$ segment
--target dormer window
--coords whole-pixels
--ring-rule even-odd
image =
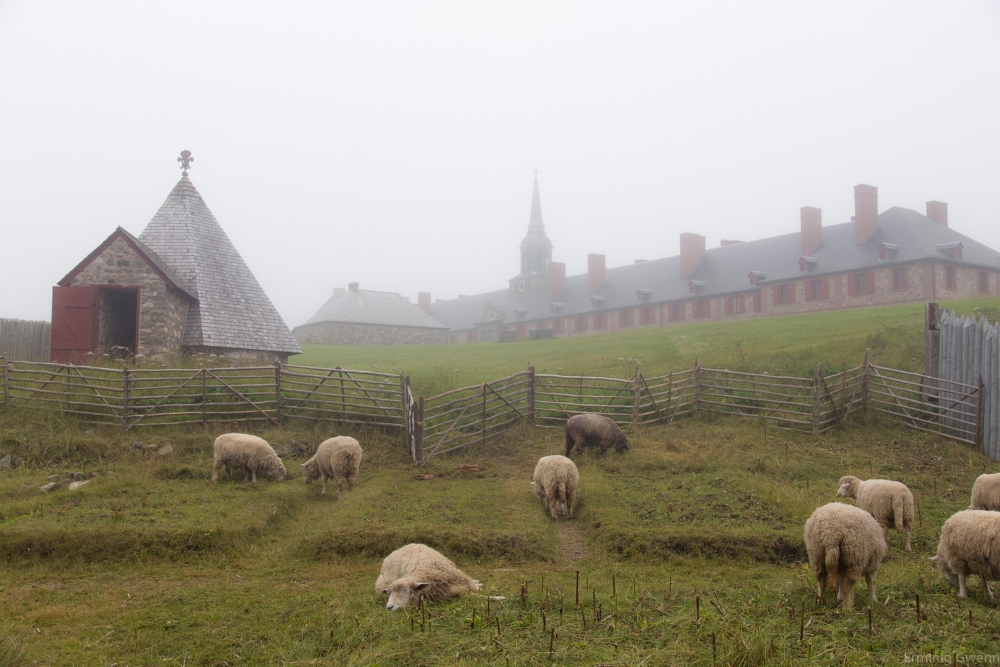
[[[591,308],[595,309],[603,305],[606,299],[606,296],[591,296]]]
[[[756,285],[765,279],[767,273],[760,271],[751,271],[748,275],[750,285]]]
[[[706,285],[705,281],[688,280],[689,293],[694,294]]]
[[[645,289],[639,288],[636,293],[638,303],[639,302],[649,301],[652,293],[652,289]]]
[[[526,309],[519,309],[515,308],[514,311],[515,320],[519,320],[524,319],[527,315],[529,311]]]
[[[878,257],[879,261],[884,261],[889,260],[894,253],[898,250],[898,245],[889,243],[882,243],[878,249]]]
[[[817,257],[804,256],[799,259],[799,268],[801,273],[805,273],[814,268],[818,261]]]
[[[556,314],[562,310],[565,306],[565,303],[551,302],[550,306],[551,308],[551,314]]]
[[[962,259],[962,254],[963,246],[961,242],[954,242],[939,244],[936,247],[945,254],[956,259]]]

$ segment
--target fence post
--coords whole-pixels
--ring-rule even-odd
[[[694,381],[694,392],[692,406],[693,404],[692,410],[693,414],[697,414],[699,409],[700,389],[700,378],[701,370],[700,359],[696,358],[695,366],[693,371]]]
[[[867,351],[864,358],[861,382],[861,398],[863,409],[867,412],[868,403],[867,398],[868,380],[870,361]]]
[[[0,358],[3,363],[3,387],[5,408],[10,406],[10,393],[9,384],[8,363],[6,358]]]
[[[527,414],[529,423],[533,426],[536,426],[535,407],[535,367],[529,364],[528,367],[528,380],[527,403]]]
[[[203,430],[207,425],[207,373],[204,367],[201,369],[202,383],[202,420]]]
[[[403,436],[406,447],[411,450],[409,410],[409,404],[406,387],[405,377],[401,371],[399,375],[402,406],[404,432]]]
[[[130,412],[130,373],[127,363],[123,367],[123,412],[124,428],[127,430],[129,426]]]
[[[415,458],[415,463],[422,466],[424,462],[423,451],[424,412],[424,397],[420,395],[419,400],[417,418],[415,426],[414,452]]]
[[[276,405],[276,413],[277,423],[280,425],[282,417],[281,382],[281,371],[282,365],[280,360],[275,361],[275,383]]]
[[[639,417],[641,401],[641,397],[642,377],[640,368],[637,366],[635,371],[634,380],[634,400],[632,420],[633,422],[633,428],[637,428],[639,423]]]
[[[976,409],[975,443],[981,447],[982,445],[982,423],[983,411],[982,409],[984,393],[984,383],[982,374],[980,374],[978,380],[977,400]]]
[[[482,401],[482,442],[485,444],[487,437],[487,416],[486,412],[487,410],[486,406],[487,398],[487,384],[485,381],[482,386],[483,390]]]
[[[812,417],[812,427],[814,435],[818,435],[820,431],[820,414],[821,402],[820,383],[821,377],[819,364],[814,370],[813,379],[813,394]]]

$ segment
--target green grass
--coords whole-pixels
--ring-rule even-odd
[[[821,437],[777,429],[758,420],[702,417],[630,433],[633,447],[627,454],[586,452],[577,458],[581,479],[573,521],[552,522],[528,484],[538,456],[562,451],[561,430],[525,427],[414,469],[396,433],[295,423],[258,431],[273,444],[316,443],[337,432],[355,435],[366,449],[357,487],[342,497],[302,481],[298,458],[286,460],[286,482],[210,481],[212,439],[220,432],[244,428],[232,423],[209,429],[164,428],[128,435],[38,411],[0,410],[0,452],[24,459],[24,466],[0,473],[0,664],[328,665],[703,665],[900,665],[908,654],[995,654],[1000,643],[1000,615],[975,576],[964,601],[931,563],[940,526],[950,514],[965,507],[974,477],[1000,468],[970,447],[921,432],[889,426],[864,413]],[[890,548],[876,580],[879,602],[871,605],[860,586],[855,611],[845,613],[829,595],[815,602],[801,534],[803,522],[817,506],[835,500],[838,479],[843,474],[901,479],[914,491],[919,511],[910,554],[902,550],[902,535],[889,533]],[[504,602],[474,596],[391,614],[373,588],[382,556],[409,541],[423,541],[441,550]],[[518,349],[538,350],[534,344],[441,346],[465,357],[484,380],[521,367]],[[357,354],[399,354],[433,379],[436,349],[350,348]],[[49,475],[98,470],[102,475],[75,492],[39,492]],[[901,349],[913,334],[899,322],[852,333],[854,344],[882,331],[888,349]],[[612,337],[540,342],[570,359],[560,344],[597,360]],[[695,326],[628,334],[656,349],[656,336],[690,336]],[[132,445],[139,440],[174,447],[167,457]],[[803,319],[801,335],[821,342],[824,337]],[[811,359],[835,359],[840,352],[815,348]],[[461,472],[461,463],[483,466],[482,474]],[[808,355],[788,341],[788,355]],[[411,478],[416,472],[435,476],[423,482]],[[720,337],[706,324],[702,336]],[[581,607],[575,606],[578,571]]]

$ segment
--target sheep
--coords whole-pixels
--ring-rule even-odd
[[[1000,579],[1000,513],[981,510],[966,510],[955,513],[943,524],[937,554],[931,560],[936,561],[939,568],[959,590],[959,597],[967,598],[966,577],[970,574],[977,574],[982,578],[989,600],[994,598],[987,581]]]
[[[395,611],[416,603],[421,594],[433,602],[458,598],[469,592],[478,590],[482,587],[480,582],[469,577],[456,567],[453,562],[435,550],[423,544],[411,543],[389,554],[383,561],[380,573],[375,583],[377,593],[388,595],[386,610]]]
[[[558,513],[573,519],[573,504],[579,479],[579,474],[576,466],[569,458],[559,455],[552,455],[540,458],[535,468],[532,483],[537,497],[544,501],[546,510],[550,511],[553,519],[558,520]]]
[[[348,436],[337,436],[326,440],[319,445],[314,456],[302,464],[304,479],[307,484],[318,478],[322,479],[323,485],[322,495],[326,494],[327,482],[329,478],[335,479],[337,483],[337,494],[340,499],[345,480],[349,490],[353,490],[353,486],[359,469],[362,456],[362,448],[356,439]]]
[[[854,602],[854,585],[862,574],[866,578],[870,599],[877,602],[874,584],[874,577],[887,550],[882,528],[869,513],[857,507],[837,502],[818,507],[805,523],[804,536],[810,567],[817,579],[817,598],[822,597],[826,588],[838,590],[838,600],[843,601],[845,611],[852,610]]]
[[[892,524],[895,530],[904,534],[906,551],[911,551],[910,535],[914,520],[914,501],[912,493],[905,484],[893,480],[873,479],[864,481],[852,476],[845,476],[840,479],[837,496],[855,498],[857,507],[869,512],[883,528],[884,537],[888,543],[888,526]]]
[[[1000,511],[1000,473],[993,474],[983,474],[978,476],[972,488],[970,510],[979,510]]]
[[[599,414],[587,413],[573,416],[567,421],[565,429],[565,456],[568,458],[573,450],[581,451],[587,447],[600,447],[602,454],[611,446],[618,452],[630,450],[630,442],[615,422],[609,418]]]
[[[217,482],[219,469],[225,466],[228,477],[232,480],[232,469],[244,470],[246,474],[244,481],[251,479],[255,484],[257,474],[270,478],[277,482],[281,482],[286,474],[286,469],[271,446],[263,439],[252,435],[236,433],[227,433],[217,437],[214,443],[214,460],[212,474],[212,481]]]

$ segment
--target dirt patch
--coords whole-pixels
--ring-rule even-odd
[[[555,535],[557,550],[557,561],[570,562],[579,561],[587,558],[589,554],[584,537],[580,531],[575,520],[568,520],[555,523]]]

